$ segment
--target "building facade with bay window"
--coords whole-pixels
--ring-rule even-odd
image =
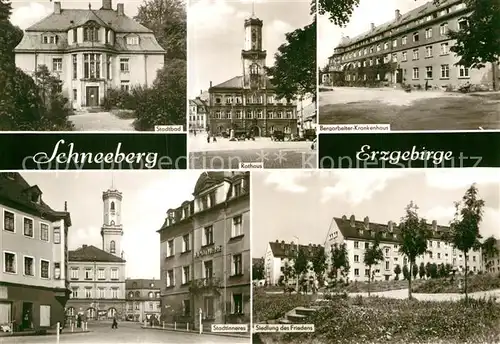
[[[112,0],[103,0],[100,9],[75,9],[63,9],[60,2],[54,2],[54,12],[47,17],[25,30],[24,37],[15,50],[17,67],[30,75],[34,75],[38,70],[40,65],[46,65],[51,73],[56,74],[62,82],[62,91],[72,102],[74,108],[99,106],[109,89],[121,89],[126,91],[135,86],[145,86],[152,85],[158,70],[163,67],[165,51],[158,43],[152,31],[125,15],[123,4],[118,4],[116,10],[112,9]]]
[[[200,175],[193,192],[194,200],[184,202],[179,208],[169,210],[164,224],[159,231],[161,244],[162,314],[163,320],[169,322],[184,322],[199,326],[198,317],[201,310],[204,326],[223,323],[250,323],[250,317],[250,222],[250,177],[248,172],[205,172]]]
[[[8,325],[14,332],[25,330],[41,330],[54,327],[56,323],[64,321],[64,311],[69,295],[67,268],[68,264],[68,252],[67,239],[71,220],[65,203],[63,211],[56,211],[44,202],[40,188],[35,185],[31,186],[19,173],[0,173],[0,211],[2,216],[0,235],[0,313],[0,325]]]
[[[467,68],[458,64],[460,57],[450,50],[456,44],[448,35],[450,31],[457,31],[467,27],[471,9],[467,7],[463,0],[450,0],[437,3],[430,1],[406,13],[402,13],[396,9],[393,20],[379,26],[366,24],[368,31],[356,37],[343,37],[339,45],[334,49],[334,53],[329,59],[328,70],[321,75],[323,83],[335,85],[360,85],[380,82],[387,85],[406,84],[423,88],[426,86],[439,89],[455,89],[461,85],[468,83],[491,88],[494,79],[498,85],[500,75],[497,64],[487,64],[483,69]]]

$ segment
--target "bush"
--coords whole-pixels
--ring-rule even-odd
[[[421,284],[412,288],[414,293],[462,293],[463,283],[460,289],[458,279],[452,280],[449,278],[441,278],[435,279],[427,280]],[[468,292],[485,291],[487,290],[500,289],[500,278],[498,275],[488,274],[479,274],[468,277]],[[463,279],[463,275],[459,278]]]
[[[268,294],[262,291],[254,289],[253,298],[253,322],[265,322],[278,319],[283,317],[285,313],[297,307],[308,306],[313,300],[312,296],[308,295],[294,294]]]

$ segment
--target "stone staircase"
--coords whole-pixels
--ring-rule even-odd
[[[286,313],[284,317],[281,319],[279,319],[279,323],[284,324],[292,324],[307,323],[307,321],[317,310],[320,306],[312,306],[310,307],[297,307]]]

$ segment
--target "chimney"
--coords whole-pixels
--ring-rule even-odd
[[[375,24],[373,23],[371,23],[371,31],[374,31],[375,29]]]
[[[388,224],[388,229],[391,234],[393,232],[393,228],[394,224],[393,221],[389,221]]]
[[[351,215],[350,220],[350,225],[351,227],[355,227],[355,216],[353,215]]]
[[[399,21],[401,18],[401,14],[399,9],[396,9],[395,12],[395,17],[396,21]]]
[[[294,245],[294,242],[292,240],[290,244],[293,248]]]
[[[101,9],[106,10],[112,10],[112,0],[102,0],[102,5]]]
[[[279,243],[279,240],[277,238],[275,242],[278,243]]]
[[[117,6],[117,13],[119,16],[123,16],[124,14],[124,4],[122,3],[118,3]]]
[[[364,219],[364,225],[366,229],[369,229],[369,218],[367,215]]]
[[[210,88],[212,88],[212,81],[210,81]]]
[[[438,221],[434,220],[432,222],[432,229],[435,231],[437,231],[437,222]]]
[[[343,221],[346,221],[347,219],[346,215],[343,215],[342,218]]]
[[[68,208],[67,207],[67,201],[65,201],[64,204],[64,210],[66,213]]]
[[[82,248],[86,248],[87,246],[88,245],[84,244],[83,243]]]
[[[59,1],[55,1],[57,2],[54,2],[54,14],[61,14],[61,3]]]
[[[200,95],[204,94],[203,93],[203,90],[200,90]]]
[[[284,240],[280,243],[285,244],[285,241]]]

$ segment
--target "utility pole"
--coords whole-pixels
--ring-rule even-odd
[[[296,271],[296,289],[297,295],[299,292],[299,277]],[[298,259],[299,253],[299,238],[296,236],[292,237],[295,239],[297,239],[297,245],[296,243],[297,251],[297,258],[295,259]],[[297,260],[296,262],[295,260],[294,269],[296,266]]]

